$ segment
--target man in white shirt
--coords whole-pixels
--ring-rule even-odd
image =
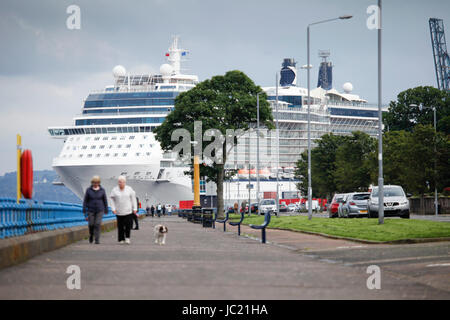
[[[161,211],[162,207],[160,203],[159,203],[157,207],[157,214],[159,218],[161,215]]]
[[[130,236],[132,224],[133,215],[137,215],[137,203],[135,191],[131,187],[126,185],[126,178],[123,176],[119,176],[118,181],[118,186],[112,189],[110,196],[111,200],[111,207],[112,211],[116,216],[117,220],[118,238],[119,243],[123,243],[130,244]]]

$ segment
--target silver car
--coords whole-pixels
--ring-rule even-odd
[[[341,206],[338,212],[340,217],[363,216],[368,216],[368,200],[370,196],[369,192],[356,192],[354,193],[346,194],[345,201]]]
[[[399,216],[403,218],[409,219],[410,215],[410,207],[409,200],[402,187],[394,185],[387,185],[383,187],[384,193],[384,217]],[[379,204],[378,191],[378,187],[373,187],[372,191],[369,198],[369,206],[368,204],[369,216],[370,218],[374,218],[378,217],[378,208]]]

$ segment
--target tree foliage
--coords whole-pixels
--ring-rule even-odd
[[[273,128],[273,118],[266,94],[247,76],[242,71],[228,71],[225,75],[215,76],[200,83],[192,89],[177,96],[174,109],[166,118],[164,122],[156,130],[156,138],[160,143],[163,150],[171,150],[180,142],[171,140],[173,130],[182,128],[188,131],[194,141],[194,121],[200,121],[202,125],[202,138],[208,129],[216,129],[225,137],[227,129],[236,129],[248,130],[250,124],[256,122],[257,118],[256,97],[259,92],[260,114],[260,123],[269,128]],[[224,168],[227,158],[227,153],[232,146],[228,146],[223,140],[222,149],[223,159],[222,163],[204,161],[200,168],[200,175],[206,177],[208,181],[213,181],[217,184],[218,214],[223,214],[223,182],[226,177]],[[202,152],[212,142],[203,140],[201,147]],[[180,158],[186,155],[179,154]],[[192,165],[189,173],[192,174]]]
[[[391,102],[388,112],[384,114],[383,118],[385,129],[383,136],[383,175],[385,184],[394,184],[403,186],[408,192],[420,195],[433,191],[436,183],[438,191],[450,186],[450,96],[448,92],[441,91],[432,87],[418,87],[403,91],[398,96],[396,101]],[[349,192],[367,189],[370,184],[377,185],[378,175],[378,155],[377,140],[361,132],[353,132],[351,136],[341,137],[328,134],[317,141],[317,146],[311,151],[312,165],[312,182],[313,196],[320,197],[327,197],[336,192]],[[308,186],[307,163],[307,153],[304,152],[297,163],[296,176],[300,181],[296,187],[306,196]],[[437,134],[433,127],[433,111],[430,107],[436,107],[437,119]],[[425,107],[420,110],[420,103]],[[411,103],[418,107],[410,107]]]
[[[347,138],[344,136],[338,136],[331,134],[326,134],[316,141],[317,146],[311,150],[312,166],[312,175],[313,195],[317,197],[329,197],[337,189],[334,177],[334,173],[336,170],[336,152],[339,146],[343,144]],[[307,165],[307,150],[301,156],[297,163],[295,174],[300,181],[297,186],[302,194],[307,194],[308,182]]]
[[[388,112],[383,115],[383,120],[385,127],[385,131],[396,131],[403,130],[411,132],[417,124],[425,125],[429,124],[433,125],[433,112],[432,108],[436,106],[437,120],[437,125],[439,130],[443,130],[446,134],[450,134],[448,124],[450,113],[450,93],[438,89],[430,86],[425,86],[408,89],[399,93],[397,97],[397,101],[391,101]],[[420,110],[421,103],[425,107]],[[411,106],[412,104],[417,106]]]
[[[374,169],[372,165],[371,157],[376,150],[376,140],[365,133],[356,131],[349,136],[344,143],[340,145],[336,151],[336,158],[335,163],[336,169],[334,172],[334,178],[337,190],[344,192],[365,191],[373,181],[371,172]]]

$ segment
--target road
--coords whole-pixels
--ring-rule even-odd
[[[0,299],[224,299],[228,300],[245,299],[450,299],[449,266],[443,265],[449,262],[449,242],[418,245],[364,246],[350,241],[330,239],[286,231],[267,230],[268,244],[263,245],[251,235],[238,237],[234,228],[228,227],[229,232],[224,233],[220,225],[215,229],[206,229],[177,217],[146,218],[140,222],[141,230],[132,231],[131,245],[117,244],[115,231],[103,234],[100,245],[91,244],[84,240],[54,251],[37,256],[22,264],[0,270]],[[367,285],[367,265],[376,264],[381,267],[381,289],[368,290]],[[81,271],[81,289],[68,290],[66,283],[69,276],[66,271],[70,265],[78,265]],[[162,221],[169,229],[167,244],[161,247],[153,243],[153,226]]]

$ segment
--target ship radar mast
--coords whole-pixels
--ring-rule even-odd
[[[327,60],[330,55],[330,51],[328,50],[319,50],[319,57],[323,59],[320,65],[318,78],[318,82],[317,87],[321,87],[326,90],[330,90],[332,87],[332,70],[333,66],[331,62]]]
[[[167,61],[169,62],[173,69],[173,74],[180,74],[180,70],[181,70],[180,66],[182,57],[186,56],[189,51],[178,47],[179,43],[179,36],[177,35],[173,37],[172,43],[168,50],[168,53],[166,53]]]

